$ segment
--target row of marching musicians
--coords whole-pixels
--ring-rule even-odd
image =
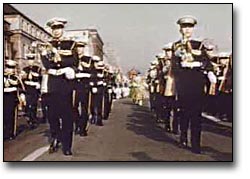
[[[147,77],[147,82],[149,85],[151,111],[155,111],[157,122],[164,121],[166,131],[176,134],[180,134],[180,146],[184,148],[188,148],[188,130],[190,125],[191,135],[191,151],[195,153],[201,153],[201,121],[202,117],[217,119],[217,121],[226,117],[228,121],[232,121],[232,55],[221,53],[217,55],[213,52],[215,47],[210,43],[205,43],[205,41],[200,41],[192,39],[192,34],[197,21],[193,16],[185,16],[176,21],[180,28],[181,40],[174,43],[170,43],[164,46],[164,52],[156,56],[157,59],[151,62]]]
[[[113,72],[109,65],[105,65],[99,56],[86,56],[84,53],[86,42],[79,38],[75,39],[64,36],[64,27],[67,21],[61,18],[54,18],[47,21],[47,26],[51,28],[53,39],[47,43],[41,43],[33,44],[34,48],[39,51],[39,55],[43,66],[43,70],[34,64],[35,54],[27,54],[26,58],[28,59],[29,65],[19,74],[16,73],[16,62],[12,60],[7,60],[6,63],[4,77],[4,122],[5,138],[13,138],[16,134],[16,114],[17,98],[20,98],[21,93],[25,94],[26,100],[26,113],[29,119],[29,123],[34,124],[37,122],[37,102],[41,91],[42,101],[45,107],[43,108],[49,123],[51,136],[49,152],[52,153],[57,151],[61,146],[64,155],[72,155],[72,137],[74,129],[76,134],[82,136],[87,136],[88,126],[88,121],[92,124],[99,126],[103,126],[103,120],[108,119],[112,104],[112,100],[114,95],[113,90],[115,81]]]

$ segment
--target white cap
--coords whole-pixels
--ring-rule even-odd
[[[95,55],[91,58],[95,61],[100,61],[102,59],[98,56]]]
[[[152,67],[154,65],[158,65],[158,61],[157,60],[154,60],[152,61],[151,62]]]
[[[167,45],[166,43],[163,47],[163,50],[171,50],[173,45],[173,43],[169,43]]]
[[[53,26],[60,26],[64,27],[67,22],[67,20],[63,18],[55,17],[47,21],[46,25],[51,28],[53,28]]]
[[[192,16],[188,15],[186,15],[184,16],[179,19],[178,18],[177,24],[179,24],[181,26],[185,24],[189,24],[193,25],[193,26],[197,24],[197,20]]]
[[[14,60],[9,59],[5,61],[6,65],[13,67],[15,67],[17,64],[18,63]]]
[[[165,58],[165,54],[163,53],[158,53],[160,54],[156,55],[156,58],[160,59],[164,59]]]
[[[218,56],[220,57],[218,58],[230,58],[230,54],[226,52],[220,52]]]

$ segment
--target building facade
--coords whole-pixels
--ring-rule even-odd
[[[4,4],[4,21],[8,30],[9,31],[4,31],[4,36],[6,39],[5,51],[6,57],[11,58],[19,63],[18,64],[18,69],[22,69],[23,67],[27,65],[25,59],[25,54],[29,53],[29,49],[33,41],[45,42],[48,41],[51,36],[44,28],[40,26],[36,23],[9,4]],[[7,45],[9,49],[7,49]]]
[[[66,31],[66,35],[71,37],[80,38],[87,42],[87,45],[85,49],[85,54],[89,56],[97,55],[98,56],[103,60],[103,54],[104,56],[103,48],[104,44],[97,30],[95,29],[82,29],[78,30],[70,30]]]

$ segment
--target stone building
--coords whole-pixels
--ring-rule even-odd
[[[51,38],[51,36],[45,29],[36,23],[28,17],[19,11],[9,4],[4,4],[3,11],[4,9],[4,22],[7,31],[4,31],[4,36],[6,40],[5,53],[6,57],[11,58],[17,61],[19,65],[18,64],[18,69],[22,69],[26,65],[25,56],[29,51],[32,42],[37,41],[44,42],[49,40],[47,39]],[[6,48],[8,47],[9,49]]]
[[[90,28],[88,29],[71,30],[67,30],[66,32],[67,36],[69,36],[83,39],[86,43],[87,41],[87,45],[85,49],[85,54],[91,56],[96,55],[100,57],[103,61],[103,54],[104,56],[103,48],[104,44],[99,34],[96,29],[92,29]]]

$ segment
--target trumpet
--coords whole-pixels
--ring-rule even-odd
[[[47,42],[33,42],[32,45],[33,48],[37,49],[39,54],[42,55],[42,54],[46,54],[47,57],[49,61],[52,61],[56,63],[56,62],[61,61],[61,58],[57,50],[51,43]]]
[[[181,43],[177,44],[175,52],[175,55],[181,58],[182,61],[189,62],[193,62],[194,60],[192,52],[192,48],[191,43],[186,39],[188,38],[184,38]]]

